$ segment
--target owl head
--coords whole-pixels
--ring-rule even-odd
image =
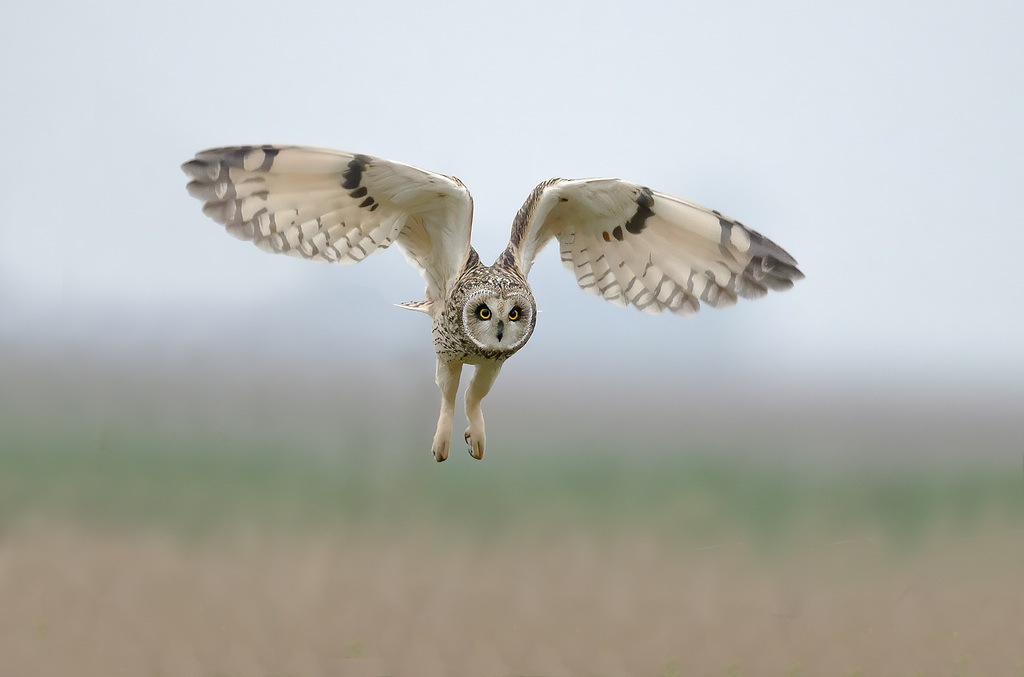
[[[536,305],[528,289],[524,288],[498,289],[480,288],[470,293],[463,307],[463,327],[467,336],[481,351],[494,351],[511,354],[523,346],[531,336],[536,323]]]

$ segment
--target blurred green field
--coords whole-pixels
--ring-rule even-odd
[[[1024,528],[1023,423],[1014,406],[1016,391],[916,384],[904,388],[804,387],[766,383],[744,389],[705,390],[678,384],[644,385],[657,403],[623,397],[608,414],[601,379],[580,395],[542,374],[511,373],[488,400],[488,453],[480,463],[465,455],[456,431],[452,458],[439,465],[432,460],[428,445],[436,414],[437,388],[418,371],[355,370],[340,381],[263,364],[257,369],[177,352],[122,361],[72,353],[36,353],[23,347],[5,352],[0,389],[0,526],[45,515],[115,528],[143,526],[191,537],[244,525],[270,529],[409,529],[429,524],[474,538],[523,531],[612,533],[638,530],[689,547],[733,537],[769,553],[801,539],[832,541],[872,534],[895,548],[911,546],[937,529],[966,534],[976,530]],[[546,397],[536,397],[536,383],[545,383]]]
[[[116,527],[150,527],[193,538],[244,524],[292,530],[413,528],[428,524],[477,538],[524,530],[614,532],[637,529],[689,546],[737,537],[769,553],[801,539],[838,540],[873,533],[895,549],[911,546],[937,529],[965,535],[981,528],[1013,529],[1024,526],[1024,483],[1020,474],[992,464],[889,465],[839,469],[807,468],[794,459],[705,451],[632,453],[626,446],[528,449],[499,445],[480,463],[459,452],[444,464],[435,464],[416,438],[405,449],[339,448],[335,452],[284,440],[249,440],[148,434],[141,429],[111,437],[67,430],[51,434],[37,431],[0,437],[0,526],[39,515]]]

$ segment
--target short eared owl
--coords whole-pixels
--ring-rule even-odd
[[[353,263],[394,243],[427,280],[426,300],[400,305],[430,314],[437,361],[436,381],[443,397],[432,450],[437,462],[448,457],[455,400],[463,364],[477,366],[464,398],[469,425],[464,437],[474,458],[483,458],[485,438],[481,401],[491,388],[505,360],[522,348],[534,332],[537,310],[527,278],[537,253],[552,239],[559,243],[563,263],[574,273],[581,289],[621,306],[632,305],[649,314],[668,310],[681,315],[697,313],[701,301],[714,308],[732,305],[738,297],[759,298],[771,290],[787,289],[803,276],[792,257],[772,241],[720,213],[646,187],[611,178],[546,180],[534,189],[514,219],[509,244],[491,267],[483,264],[470,242],[473,205],[469,192],[458,179],[371,156],[307,147],[267,145],[206,149],[184,165],[190,195],[203,201],[203,212],[240,239],[248,240],[264,251],[320,261]]]

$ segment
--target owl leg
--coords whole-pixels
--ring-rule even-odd
[[[442,400],[440,413],[432,449],[435,460],[439,462],[446,460],[448,456],[452,429],[452,423],[455,407],[455,402],[463,364],[457,361],[448,361],[439,357],[437,363],[436,382],[442,394]]]
[[[490,390],[501,368],[501,362],[486,362],[477,366],[466,392],[465,401],[466,412],[470,427],[465,431],[465,438],[469,448],[469,452],[474,458],[479,459],[483,457],[485,440],[484,419],[480,405],[482,400]]]

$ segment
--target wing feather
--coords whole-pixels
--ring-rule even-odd
[[[203,202],[203,213],[224,226],[229,234],[254,243],[260,250],[313,260],[343,263],[356,262],[395,243],[427,280],[427,302],[445,298],[449,287],[469,257],[473,199],[459,179],[383,159],[326,149],[297,146],[238,146],[202,151],[181,167],[189,177],[188,193]]]
[[[537,186],[514,220],[510,242],[501,260],[528,273],[538,252],[552,239],[559,241],[561,261],[574,272],[579,286],[587,293],[598,295],[616,305],[632,305],[647,313],[673,312],[684,316],[698,312],[701,302],[717,309],[735,304],[738,297],[759,298],[771,290],[787,289],[803,276],[794,258],[772,241],[729,217],[691,202],[617,179],[552,179]]]

